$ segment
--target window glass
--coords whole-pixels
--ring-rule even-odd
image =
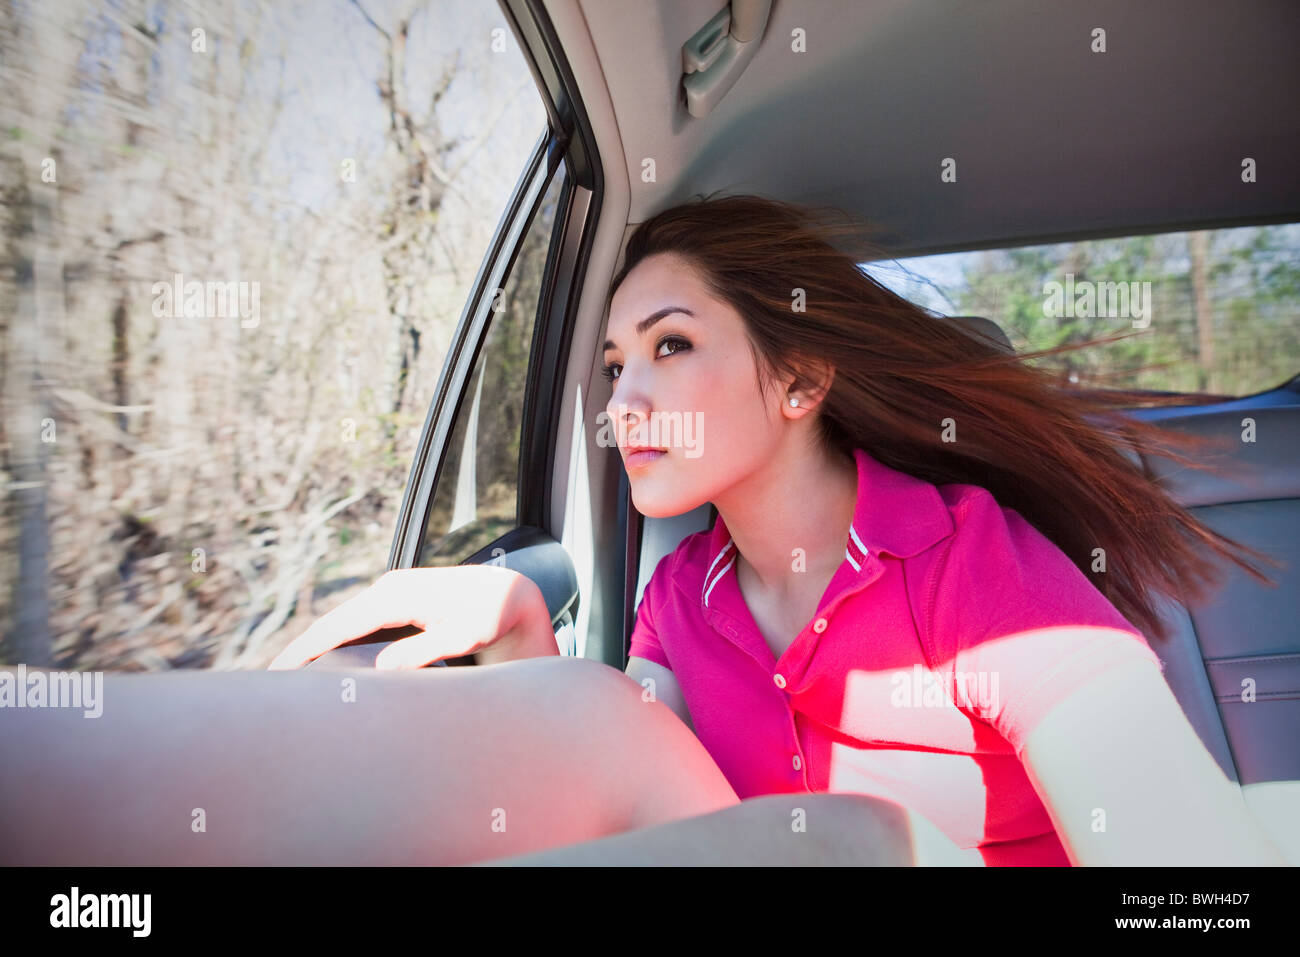
[[[548,118],[511,28],[496,4],[384,0],[207,4],[160,0],[115,13],[111,4],[16,3],[0,19],[0,69],[8,112],[0,134],[0,212],[11,262],[0,281],[0,661],[63,668],[261,667],[311,622],[383,573],[414,452],[454,332],[489,243]],[[491,368],[484,397],[501,388]]]
[[[450,437],[443,466],[432,501],[419,561],[421,566],[455,564],[503,535],[517,524],[522,414],[532,341],[546,263],[564,180],[564,165],[556,171],[530,223],[501,295],[495,298],[484,343],[477,358]]]
[[[867,271],[901,295],[944,315],[980,315],[1000,324],[1019,351],[1033,351],[1118,333],[1132,334],[1121,340],[1035,361],[1058,372],[1064,381],[1082,386],[1241,396],[1276,387],[1300,372],[1300,223],[1271,226],[1173,233],[920,257],[868,264]]]

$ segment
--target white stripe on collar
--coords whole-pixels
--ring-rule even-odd
[[[851,523],[849,531],[851,538],[863,554],[864,558],[869,555],[869,551],[863,543],[856,532],[855,529]]]
[[[733,555],[731,559],[721,570],[715,577],[712,582],[708,587],[704,595],[704,603],[707,608],[708,602],[709,596],[712,590],[725,575],[728,569],[730,569],[735,562],[736,556]]]
[[[732,539],[729,537],[727,542],[715,558],[706,573],[705,580],[707,582],[713,571],[713,570],[732,545]]]

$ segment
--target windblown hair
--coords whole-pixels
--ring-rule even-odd
[[[820,407],[821,441],[843,457],[860,447],[885,465],[937,485],[960,482],[986,488],[1002,506],[1014,509],[1066,554],[1123,616],[1150,637],[1169,637],[1157,605],[1157,593],[1182,602],[1203,595],[1222,575],[1215,555],[1239,565],[1260,582],[1274,584],[1244,557],[1269,565],[1277,562],[1204,526],[1156,482],[1142,454],[1163,456],[1189,468],[1208,468],[1190,457],[1219,444],[1142,422],[1118,410],[1140,404],[1165,404],[1146,393],[1065,388],[1051,371],[1025,361],[1116,338],[1015,355],[962,323],[932,313],[888,290],[859,267],[884,252],[870,240],[871,228],[830,207],[803,207],[753,195],[698,199],[659,213],[634,230],[609,297],[637,264],[653,254],[671,253],[695,270],[716,298],[730,304],[743,318],[761,376],[789,375],[804,383],[810,360],[834,366],[834,380]],[[1105,549],[1106,572],[1091,571],[1095,548]],[[956,442],[943,441],[944,419],[956,421]],[[804,290],[803,311],[792,308],[797,289]]]

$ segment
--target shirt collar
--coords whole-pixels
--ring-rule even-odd
[[[888,467],[860,448],[853,452],[858,474],[857,497],[854,516],[846,537],[845,561],[860,576],[871,554],[887,553],[897,558],[913,557],[954,532],[954,525],[945,503],[934,485],[901,471]],[[710,593],[735,562],[738,552],[719,514],[710,536],[708,554],[710,562],[702,583],[701,602],[707,606]]]

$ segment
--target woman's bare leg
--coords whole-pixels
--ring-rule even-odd
[[[639,686],[611,667],[583,659],[548,657],[488,666],[390,674],[371,671],[183,672],[158,675],[104,674],[102,715],[89,720],[76,708],[0,709],[0,864],[456,864],[539,851],[738,804],[736,796],[702,746],[664,704],[642,702]]]

